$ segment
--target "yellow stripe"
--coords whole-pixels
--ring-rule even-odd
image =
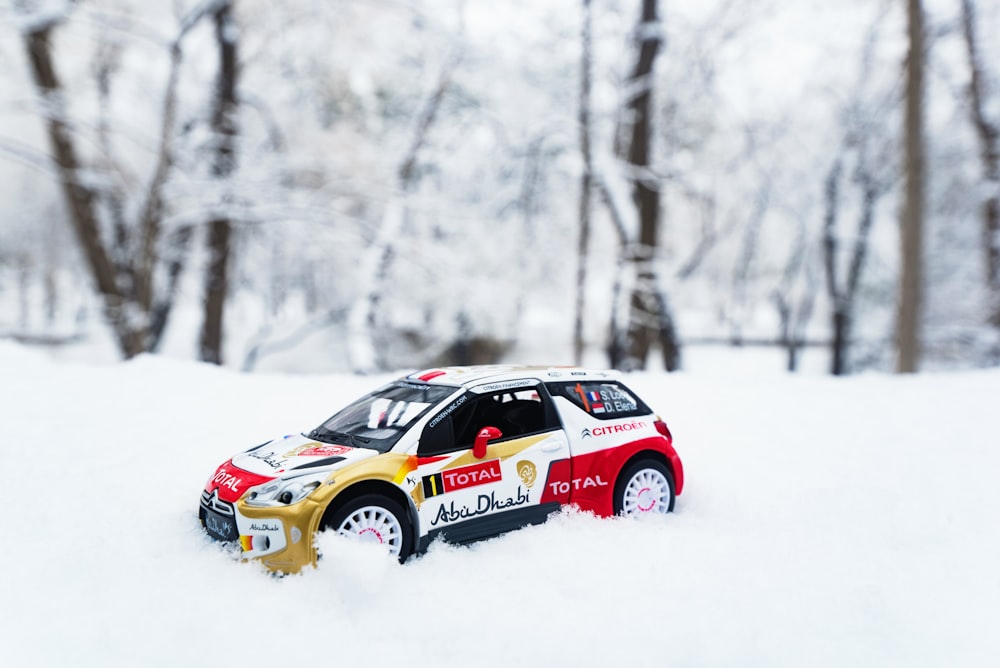
[[[505,460],[548,438],[553,432],[549,432],[488,446],[487,455],[481,460],[476,459],[470,450],[447,465],[444,470],[481,462],[490,459],[496,459]]]
[[[409,455],[406,459],[393,478],[393,482],[399,485],[404,481],[407,475],[417,469],[417,455]]]

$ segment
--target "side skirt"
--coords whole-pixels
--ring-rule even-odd
[[[418,552],[425,552],[431,543],[438,538],[454,544],[465,544],[493,537],[531,525],[543,524],[552,513],[558,511],[563,504],[557,503],[545,503],[528,508],[508,510],[480,518],[472,519],[433,529],[419,539]]]

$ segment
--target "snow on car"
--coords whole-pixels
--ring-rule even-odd
[[[325,529],[381,544],[402,562],[438,538],[458,543],[476,541],[542,521],[568,503],[601,516],[623,515],[638,516],[669,513],[684,485],[683,469],[667,425],[612,372],[554,367],[480,366],[433,369],[402,377],[362,397],[307,434],[288,435],[251,448],[220,465],[201,494],[200,519],[207,533],[217,540],[238,543],[247,559],[259,559],[272,571],[295,572],[319,559],[313,535]]]

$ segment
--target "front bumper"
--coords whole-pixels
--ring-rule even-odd
[[[219,499],[216,493],[202,492],[200,504],[199,517],[205,530],[212,538],[224,542],[235,542],[240,537],[233,504]]]
[[[213,538],[222,542],[238,543],[245,559],[259,559],[269,570],[293,573],[316,561],[316,551],[311,538],[316,529],[313,525],[318,514],[318,506],[307,499],[287,507],[252,507],[241,501],[230,503],[220,499],[214,493],[202,492],[199,517],[207,533]]]

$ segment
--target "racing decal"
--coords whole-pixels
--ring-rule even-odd
[[[482,463],[456,468],[451,468],[422,478],[423,492],[425,499],[445,493],[499,481],[503,479],[500,467],[500,460],[495,459]]]
[[[428,424],[428,427],[433,428],[450,415],[468,400],[468,395],[464,394],[459,397],[441,412],[434,417]]]
[[[608,486],[608,482],[602,479],[601,474],[571,479],[571,481],[553,481],[548,483],[549,490],[553,494],[563,495],[567,494],[572,490],[577,490],[595,487],[604,487]]]
[[[239,499],[248,488],[258,485],[273,479],[275,476],[266,476],[254,474],[235,467],[230,460],[219,467],[214,475],[206,484],[205,491],[210,492],[215,491],[222,500],[232,503]]]
[[[408,476],[415,471],[420,466],[448,459],[448,456],[419,457],[416,455],[409,455],[404,461],[396,473],[393,478],[393,482],[400,485],[405,481],[412,485],[416,485],[415,479],[411,481]]]
[[[534,445],[550,437],[551,433],[536,435],[501,443],[489,445],[488,450],[489,454],[501,462],[519,454]],[[462,452],[446,466],[444,470],[454,469],[478,463],[471,450]],[[416,484],[410,494],[417,508],[421,507],[426,498],[423,484]],[[447,459],[449,456],[440,457],[420,458],[418,463],[421,465],[439,460]]]
[[[246,456],[256,459],[271,467],[273,469],[281,469],[287,461],[287,459],[277,456],[275,450],[271,450],[266,452],[261,452],[253,451],[246,453]]]
[[[235,519],[232,515],[233,511],[229,509],[229,515],[221,514],[214,508],[218,508],[218,498],[214,491],[209,501],[210,506],[215,506],[206,509],[204,502],[200,516],[204,526],[207,531],[213,538],[226,542],[237,539],[238,531]]]
[[[557,502],[561,503],[578,502],[586,511],[593,508],[585,507],[587,499],[609,496],[619,465],[616,461],[609,460],[617,451],[617,447],[612,449],[576,456],[572,458],[553,461],[550,466],[542,492],[541,503]]]
[[[430,522],[430,526],[436,526],[441,523],[449,523],[476,517],[490,513],[523,505],[530,502],[530,492],[518,486],[515,496],[497,498],[496,493],[484,494],[479,494],[475,506],[457,505],[454,500],[448,506],[442,505],[439,509],[437,514]]]
[[[260,551],[264,551],[270,548],[271,541],[269,536],[257,534],[258,535],[241,535],[239,538],[241,548],[245,552],[250,552],[255,550]]]
[[[592,390],[584,388],[581,383],[577,383],[573,389],[579,396],[585,410],[589,413],[598,415],[605,414],[628,413],[633,412],[638,408],[635,400],[627,393],[610,384],[604,384],[597,386],[601,389]],[[593,384],[587,387],[595,387]]]
[[[251,520],[248,526],[241,527],[242,532],[238,539],[244,552],[256,551],[260,552],[269,550],[272,545],[272,536],[281,542],[282,525],[280,521],[274,520]]]
[[[570,457],[550,462],[544,485],[540,502],[542,504],[554,502],[561,503],[569,503],[569,496],[570,486],[563,487],[560,483],[571,481],[572,466]]]
[[[651,426],[646,422],[636,420],[631,422],[588,428],[583,428],[581,432],[581,439],[611,435],[646,428]]]
[[[521,388],[532,387],[538,385],[540,381],[536,379],[522,379],[510,381],[500,382],[477,386],[470,389],[470,392],[478,394],[488,393],[496,391],[508,390]]]
[[[296,456],[321,456],[325,457],[341,455],[350,452],[352,448],[348,446],[310,443],[295,447],[282,455],[286,458]]]
[[[517,473],[521,480],[528,489],[532,487],[537,477],[537,468],[534,463],[528,460],[524,460],[517,462],[516,467]]]
[[[423,495],[424,499],[444,493],[444,488],[443,481],[440,473],[429,476],[422,477]]]
[[[573,503],[582,510],[593,512],[599,516],[609,516],[613,514],[613,491],[620,472],[625,463],[640,451],[662,452],[664,441],[663,437],[648,437],[613,446],[614,439],[609,439],[608,447],[592,452],[576,455],[570,458],[553,461],[550,465],[542,491],[541,504],[552,502]]]
[[[409,474],[416,470],[418,465],[418,459],[416,455],[409,455],[404,461],[393,477],[393,482],[398,485],[402,484]]]
[[[601,413],[605,412],[603,400],[599,392],[593,391],[585,392],[584,399],[585,405],[589,401],[589,411],[596,413]]]
[[[618,448],[614,448],[552,462],[545,483],[540,503],[555,502],[578,502],[583,499],[603,496],[609,492],[619,467],[616,455]]]

